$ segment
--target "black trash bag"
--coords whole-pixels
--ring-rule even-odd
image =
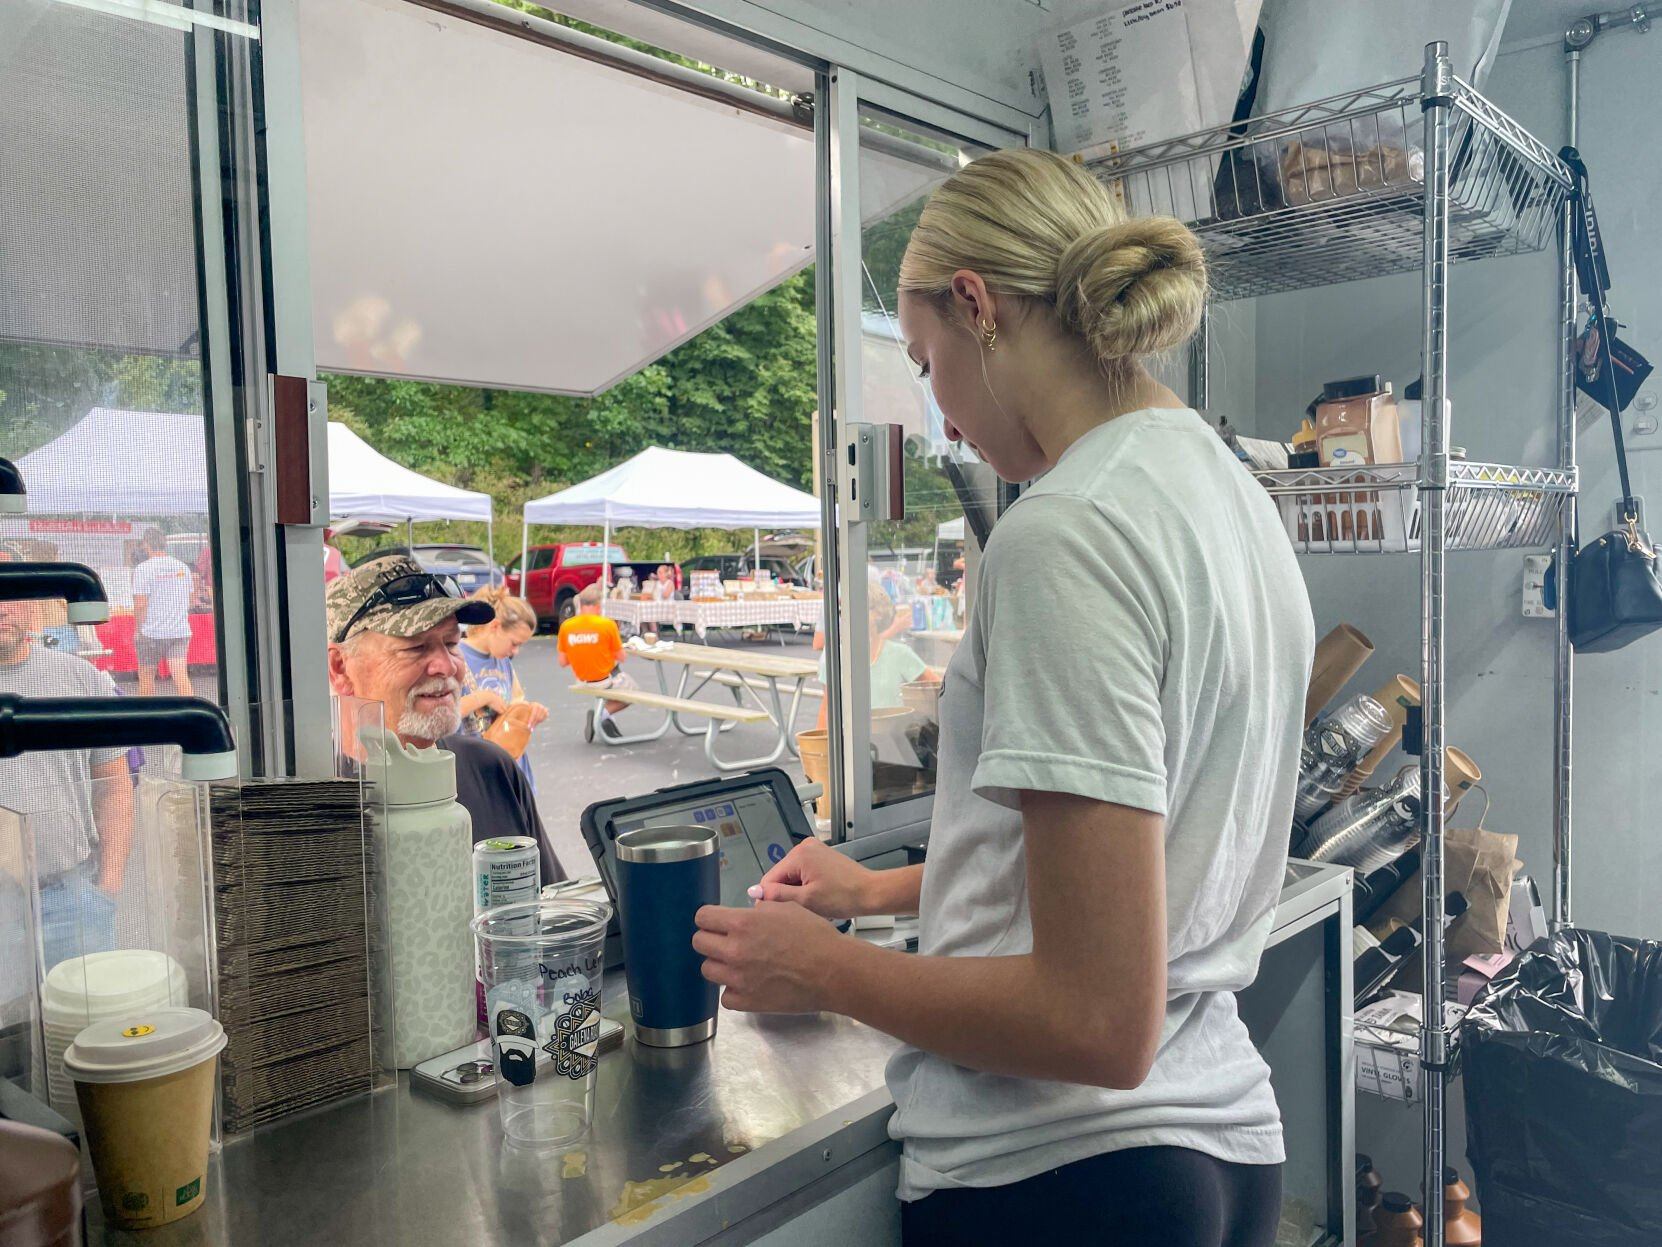
[[[1574,929],[1538,941],[1480,995],[1461,1026],[1469,1157],[1476,1176],[1487,1245],[1550,1244],[1554,1247],[1655,1247],[1662,1242],[1662,944]]]

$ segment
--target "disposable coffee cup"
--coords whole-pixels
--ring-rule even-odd
[[[635,1036],[640,1043],[664,1049],[703,1042],[715,1035],[720,989],[702,976],[702,957],[692,945],[698,908],[720,903],[718,835],[714,825],[641,828],[618,835],[615,842],[624,961]]]
[[[75,1087],[106,1221],[122,1229],[142,1229],[167,1224],[192,1214],[203,1202],[216,1082],[217,1057],[227,1041],[222,1025],[203,1010],[183,1007],[160,1007],[98,1022],[82,1030],[65,1053],[64,1066]]]

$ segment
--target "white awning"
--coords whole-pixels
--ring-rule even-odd
[[[586,395],[602,392],[811,263],[815,236],[815,163],[813,130],[785,118],[708,97],[400,0],[300,0],[299,21],[315,352],[320,369]],[[862,218],[873,221],[918,198],[954,167],[947,156],[919,147],[914,159],[874,146],[861,157]]]
[[[204,416],[95,408],[55,440],[23,457],[17,464],[28,491],[28,513],[47,515],[101,515],[145,518],[208,513]]]
[[[490,520],[492,511],[491,495],[444,484],[400,465],[376,451],[346,425],[331,421],[328,425],[328,444],[331,516],[423,520],[452,519]]]
[[[966,534],[966,525],[964,516],[941,523],[937,528],[937,541],[964,541]]]
[[[28,513],[44,515],[107,515],[145,518],[208,513],[204,416],[95,408],[55,440],[18,461],[28,492]],[[401,520],[468,519],[487,521],[491,518],[491,496],[454,487],[412,471],[378,453],[342,423],[328,423],[331,517],[356,516]],[[111,447],[129,447],[130,454],[111,454]]]
[[[627,461],[583,483],[525,505],[525,524],[604,525],[631,527],[754,529],[820,527],[820,502],[813,495],[770,478],[728,454],[697,453],[650,447]]]

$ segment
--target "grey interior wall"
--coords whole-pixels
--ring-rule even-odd
[[[1451,555],[1448,611],[1449,741],[1466,749],[1481,765],[1494,806],[1487,825],[1521,836],[1520,856],[1543,884],[1551,877],[1552,624],[1520,615],[1522,553]],[[1662,938],[1662,909],[1653,898],[1662,878],[1662,837],[1656,834],[1658,803],[1644,772],[1662,746],[1662,640],[1656,636],[1614,655],[1589,655],[1577,661],[1576,916],[1582,925]],[[1472,458],[1545,464],[1552,461],[1555,259],[1545,254],[1456,266],[1452,271],[1452,443],[1467,448]],[[1613,34],[1588,53],[1583,92],[1583,140],[1616,277],[1617,313],[1633,326],[1627,336],[1645,353],[1662,357],[1662,242],[1643,224],[1662,189],[1662,169],[1633,140],[1662,122],[1662,103],[1641,84],[1655,81],[1662,38]],[[1402,386],[1419,372],[1420,283],[1406,275],[1257,300],[1254,413],[1259,432],[1286,437],[1323,380],[1376,371]],[[1403,556],[1304,560],[1320,632],[1343,619],[1355,623],[1376,642],[1377,651],[1352,688],[1375,688],[1394,672],[1419,672],[1418,560]],[[1555,148],[1565,137],[1565,74],[1556,45],[1502,55],[1487,88],[1495,100]],[[1596,423],[1583,433],[1583,529],[1596,535],[1610,527],[1609,504],[1616,488],[1608,429]],[[1662,497],[1662,455],[1635,454],[1636,489]]]
[[[1520,856],[1546,888],[1551,877],[1552,624],[1520,615],[1522,552],[1450,555],[1448,616],[1449,742],[1467,749],[1481,765],[1494,803],[1488,826],[1520,835]],[[1662,939],[1662,839],[1653,773],[1662,749],[1662,637],[1651,637],[1619,653],[1577,659],[1574,917],[1583,926]],[[1540,254],[1455,267],[1452,273],[1452,440],[1478,459],[1546,464],[1553,459],[1554,258]],[[1651,223],[1662,188],[1662,169],[1646,136],[1662,125],[1662,102],[1652,90],[1662,63],[1662,36],[1622,34],[1603,37],[1584,59],[1581,145],[1590,167],[1616,283],[1614,311],[1630,327],[1623,335],[1652,359],[1662,359],[1662,242]],[[1256,300],[1251,362],[1233,360],[1234,374],[1252,370],[1254,403],[1238,420],[1266,436],[1287,437],[1322,381],[1376,370],[1402,386],[1419,372],[1420,286],[1417,277],[1399,277]],[[1395,672],[1419,673],[1418,559],[1402,556],[1304,560],[1319,632],[1348,619],[1372,637],[1378,649],[1349,691],[1374,689]],[[1564,142],[1566,76],[1557,44],[1502,54],[1486,89],[1491,97],[1554,148]],[[1372,1153],[1391,1187],[1417,1193],[1421,1119],[1417,1109],[1359,1096],[1357,1146]],[[1607,423],[1595,423],[1582,433],[1583,532],[1594,536],[1609,529],[1616,482]],[[1662,454],[1662,435],[1632,441],[1635,488],[1652,500],[1653,530],[1662,520]],[[1464,1157],[1463,1107],[1457,1089],[1450,1110],[1451,1157]]]

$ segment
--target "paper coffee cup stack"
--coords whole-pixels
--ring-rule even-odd
[[[81,1031],[64,1056],[65,1070],[74,1081],[99,1192],[107,1221],[123,1229],[142,1229],[174,1222],[194,1212],[203,1202],[219,1053],[226,1043],[223,1027],[204,1010],[164,1006],[94,1023]]]

